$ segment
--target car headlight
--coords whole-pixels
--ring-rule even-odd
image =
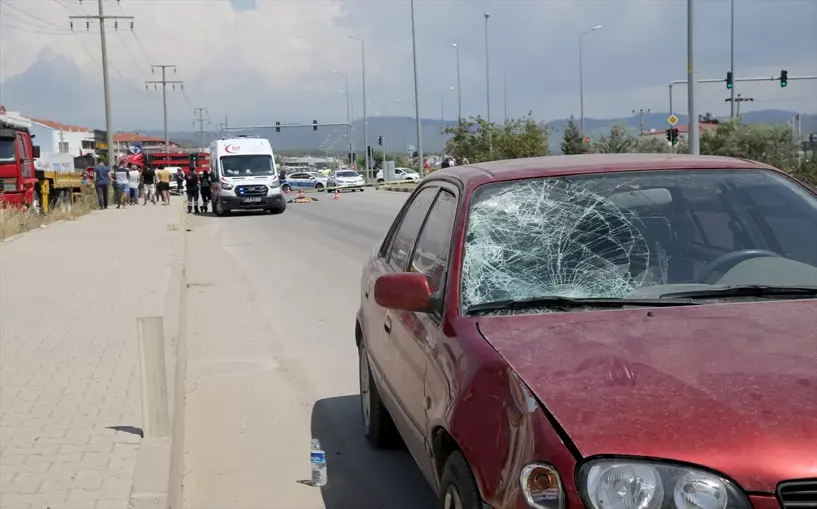
[[[562,509],[564,506],[565,499],[561,481],[557,472],[554,467],[546,464],[531,464],[524,467],[520,475],[520,481],[522,492],[526,502],[530,508],[537,509]]]
[[[752,508],[743,492],[729,481],[717,475],[696,468],[634,459],[604,459],[587,462],[579,471],[580,491],[594,509],[661,509],[665,508],[686,509],[747,509]]]
[[[235,187],[232,184],[224,182],[221,182],[220,187],[225,190],[231,190]]]
[[[270,184],[270,188],[273,189],[279,188],[280,186],[281,185],[279,180],[275,180]]]

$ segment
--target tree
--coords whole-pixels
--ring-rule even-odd
[[[545,126],[535,121],[529,112],[527,116],[519,119],[508,119],[502,128],[488,122],[479,116],[468,119],[456,126],[447,127],[444,132],[453,135],[446,145],[446,152],[459,161],[466,159],[471,163],[489,161],[543,156],[548,155],[548,133]]]
[[[623,153],[634,152],[637,145],[637,139],[624,126],[618,125],[613,125],[608,135],[602,135],[598,141],[594,142],[592,146],[594,151],[598,153]]]
[[[663,136],[642,136],[637,139],[633,148],[631,151],[637,153],[669,153],[671,148],[670,144],[666,140]]]
[[[567,155],[582,154],[587,153],[589,148],[585,142],[581,132],[575,122],[575,118],[571,115],[568,123],[565,129],[562,141],[560,147],[563,154]]]

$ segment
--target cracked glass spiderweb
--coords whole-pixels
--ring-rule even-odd
[[[639,229],[640,223],[636,215],[620,208],[600,194],[590,190],[590,181],[569,182],[561,179],[538,179],[485,186],[476,193],[469,212],[462,280],[462,299],[465,309],[472,305],[506,299],[514,300],[550,296],[578,298],[624,298],[648,282],[650,271],[650,248]]]

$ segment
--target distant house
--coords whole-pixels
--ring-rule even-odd
[[[30,117],[26,117],[15,111],[9,111],[4,107],[0,105],[0,118],[8,122],[28,128],[34,138],[34,143],[39,146],[43,153],[58,153],[71,154],[74,158],[92,153],[94,149],[94,133],[87,128],[58,122],[46,119]]]

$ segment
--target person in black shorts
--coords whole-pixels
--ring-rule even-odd
[[[195,169],[191,169],[185,176],[185,184],[188,203],[188,213],[195,211],[196,215],[200,212],[199,205],[199,179]]]
[[[144,193],[144,198],[143,207],[147,202],[149,198],[151,202],[154,206],[157,202],[156,171],[149,166],[145,166],[142,172],[142,182]]]

